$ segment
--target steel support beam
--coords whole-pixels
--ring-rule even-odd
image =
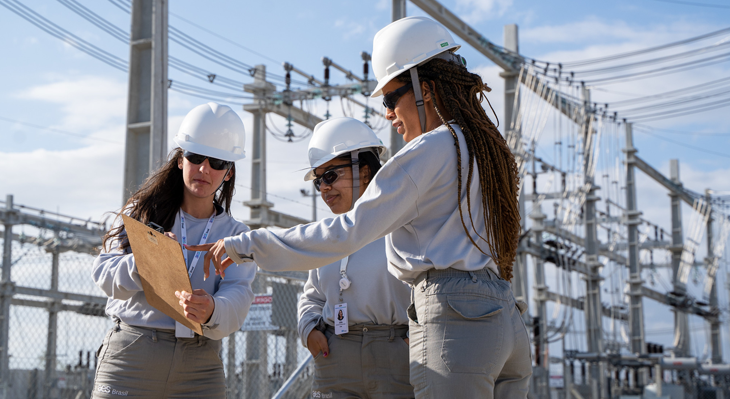
[[[397,129],[391,125],[390,130],[390,135],[389,158],[396,154],[399,150],[403,148],[405,144],[405,142],[402,135],[398,134]],[[407,16],[406,11],[406,0],[392,0],[392,23]]]
[[[167,101],[168,79],[167,75],[168,51],[168,0],[133,0],[131,11],[130,60],[129,69],[129,83],[125,153],[125,161],[122,204],[125,204],[127,200],[142,184],[146,178],[166,160],[167,152]]]
[[[711,336],[710,340],[711,350],[711,357],[712,363],[717,364],[722,363],[722,350],[721,323],[719,318],[710,321],[710,330]],[[706,264],[710,265],[713,264],[714,250],[713,221],[713,213],[711,208],[707,226],[707,255]],[[719,305],[717,287],[717,278],[713,278],[711,292],[710,290],[709,305],[711,310],[719,310]],[[708,204],[712,204],[711,189],[705,191],[705,199]]]
[[[672,263],[673,289],[676,294],[683,295],[686,293],[686,287],[680,282],[679,272],[683,247],[682,215],[681,208],[681,200],[688,201],[683,196],[682,185],[680,181],[679,161],[673,158],[670,162],[670,179],[668,180],[662,175],[657,172],[657,176],[653,176],[642,167],[640,162],[635,165],[666,187],[670,189],[669,195],[671,206],[672,246],[670,248]],[[679,309],[675,309],[675,331],[674,346],[675,356],[682,357],[689,356],[690,352],[689,322],[687,313]],[[637,156],[636,160],[641,161]],[[693,199],[689,204],[693,204]]]
[[[60,301],[55,299],[51,299],[48,308],[48,318],[47,341],[45,357],[44,380],[44,397],[51,397],[51,390],[55,385],[55,375],[57,351],[58,316]],[[59,258],[60,254],[58,249],[52,248],[51,277],[50,287],[52,291],[58,291],[59,263]]]
[[[548,288],[546,284],[544,262],[542,256],[533,257],[533,264],[535,283],[534,285],[535,293],[534,299],[537,313],[536,317],[538,325],[538,334],[532,338],[535,346],[535,358],[536,366],[542,370],[532,379],[537,382],[535,389],[538,399],[549,399],[549,354],[547,338],[547,294]],[[540,204],[533,202],[533,210],[530,215],[532,222],[532,230],[534,243],[539,247],[542,247],[543,222],[547,216],[542,212]]]
[[[10,307],[12,299],[12,282],[11,278],[12,256],[12,239],[13,219],[17,218],[17,212],[14,208],[13,199],[13,195],[7,195],[5,203],[5,212],[7,216],[4,219],[4,232],[3,253],[2,276],[0,290],[0,331],[0,392],[3,398],[7,398],[8,394],[10,373],[9,366],[9,339]]]
[[[628,233],[628,258],[629,278],[628,283],[629,303],[629,331],[630,337],[629,348],[632,353],[639,355],[646,353],[644,329],[642,287],[639,240],[638,226],[642,223],[640,217],[642,213],[638,211],[636,178],[635,173],[635,155],[637,151],[633,145],[633,139],[632,124],[628,122],[625,126],[626,138],[626,147],[625,151],[627,160],[626,177],[626,205],[625,216]],[[639,370],[638,386],[644,386],[647,382],[647,375],[645,370]]]

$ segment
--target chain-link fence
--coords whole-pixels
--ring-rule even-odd
[[[12,242],[10,280],[3,291],[9,300],[8,351],[8,376],[4,398],[90,398],[96,364],[96,352],[112,322],[104,313],[105,297],[91,279],[92,255],[72,251],[62,252],[52,239],[26,241],[21,234]],[[259,272],[252,287],[257,297],[242,329],[224,340],[221,356],[226,374],[229,398],[270,398],[275,394],[301,362],[312,356],[302,345],[297,333],[297,304],[307,273],[296,273],[277,275]],[[283,398],[304,398],[310,395],[312,369],[309,365],[299,374]]]

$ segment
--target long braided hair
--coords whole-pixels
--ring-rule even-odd
[[[178,147],[170,152],[167,162],[145,180],[143,184],[128,200],[117,216],[118,218],[123,213],[145,224],[152,222],[162,227],[166,231],[170,231],[174,224],[176,216],[183,202],[183,192],[185,188],[182,171],[178,166],[178,162],[183,156],[184,150]],[[230,208],[235,190],[235,163],[230,170],[230,179],[224,182],[217,196],[214,196],[214,202],[223,208],[226,213],[230,215]],[[119,250],[124,250],[130,246],[126,236],[123,224],[111,229],[103,238],[103,247],[108,250],[114,250],[109,245],[116,239],[122,239],[119,243]]]
[[[518,201],[519,187],[519,179],[516,161],[505,140],[487,115],[481,103],[485,98],[484,91],[490,91],[479,75],[470,72],[462,65],[442,59],[433,59],[417,68],[420,81],[428,82],[435,97],[433,102],[439,118],[449,129],[454,138],[457,155],[457,165],[458,187],[457,200],[462,223],[464,230],[471,241],[481,252],[486,254],[472,237],[465,222],[461,204],[462,178],[461,171],[461,154],[458,136],[439,110],[436,99],[440,99],[446,110],[461,128],[468,149],[467,206],[472,229],[476,232],[471,211],[470,191],[475,158],[479,175],[484,213],[486,237],[478,236],[487,243],[492,256],[500,271],[501,277],[508,281],[512,279],[512,267],[516,254],[521,226]],[[403,83],[411,82],[410,73],[404,73],[395,78]]]

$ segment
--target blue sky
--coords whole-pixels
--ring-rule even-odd
[[[14,194],[18,203],[96,219],[121,205],[127,75],[50,36],[6,9],[0,6],[1,87],[0,92],[0,166],[7,172],[0,176],[0,195]],[[284,75],[281,62],[287,61],[321,79],[323,71],[321,59],[325,55],[359,75],[362,71],[361,51],[371,52],[373,35],[390,21],[390,1],[362,1],[199,2],[178,0],[170,3],[170,25],[249,65],[264,63],[270,73]],[[656,46],[728,27],[730,9],[686,5],[656,0],[597,2],[573,1],[451,0],[442,2],[494,43],[501,44],[504,24],[519,24],[521,53],[537,59],[560,63]],[[695,115],[646,123],[658,129],[653,135],[634,133],[639,155],[666,174],[670,157],[680,159],[685,186],[702,193],[707,187],[730,192],[730,152],[730,107]],[[306,188],[300,169],[306,166],[306,141],[296,144],[281,143],[268,136],[269,199],[281,211],[308,219],[311,201],[300,196],[299,189]],[[724,63],[705,69],[674,74],[659,78],[595,88],[592,94],[596,101],[611,101],[659,93],[729,76],[730,68]],[[28,1],[28,6],[71,32],[121,58],[128,59],[129,47],[89,23],[55,0]],[[668,199],[660,186],[640,176],[639,204],[646,217],[668,229]],[[494,90],[489,96],[500,118],[503,113],[503,84],[496,66],[467,45],[459,52],[467,58],[471,69],[479,72]],[[214,64],[170,42],[170,55],[230,78],[250,83],[251,78]],[[206,100],[169,92],[169,137],[174,135],[186,111]],[[79,0],[84,5],[128,32],[130,16],[108,1]],[[241,172],[236,201],[248,200],[250,161],[239,162]],[[537,151],[548,160],[554,155],[555,130],[548,127]],[[620,151],[624,131],[615,129],[616,145],[604,147],[608,168]],[[170,69],[170,79],[203,87],[208,84]],[[660,308],[655,323],[671,323],[671,312]],[[245,220],[249,212],[239,202],[233,208],[234,216]],[[330,111],[337,116],[350,111],[332,100]],[[244,49],[186,22],[190,21],[253,51]],[[407,15],[425,15],[411,3],[407,4]],[[251,131],[251,117],[238,107],[247,129]],[[321,102],[313,104],[316,114],[324,115],[325,105]],[[280,129],[285,128],[283,119],[274,117],[270,123]],[[32,127],[28,123],[77,135],[62,134]],[[344,76],[333,70],[333,82],[346,83]],[[389,133],[386,128],[377,134],[387,143]],[[685,224],[689,224],[691,208],[684,208]],[[319,200],[319,215],[329,214]],[[698,151],[688,146],[714,151],[721,155]],[[672,337],[663,335],[655,340],[667,341]],[[363,112],[355,107],[355,117]]]

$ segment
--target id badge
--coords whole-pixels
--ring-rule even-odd
[[[344,334],[349,332],[349,327],[347,309],[347,303],[341,303],[334,306],[335,316],[335,334],[338,335]]]
[[[175,334],[176,338],[194,338],[194,332],[190,329],[178,322],[175,322]]]

